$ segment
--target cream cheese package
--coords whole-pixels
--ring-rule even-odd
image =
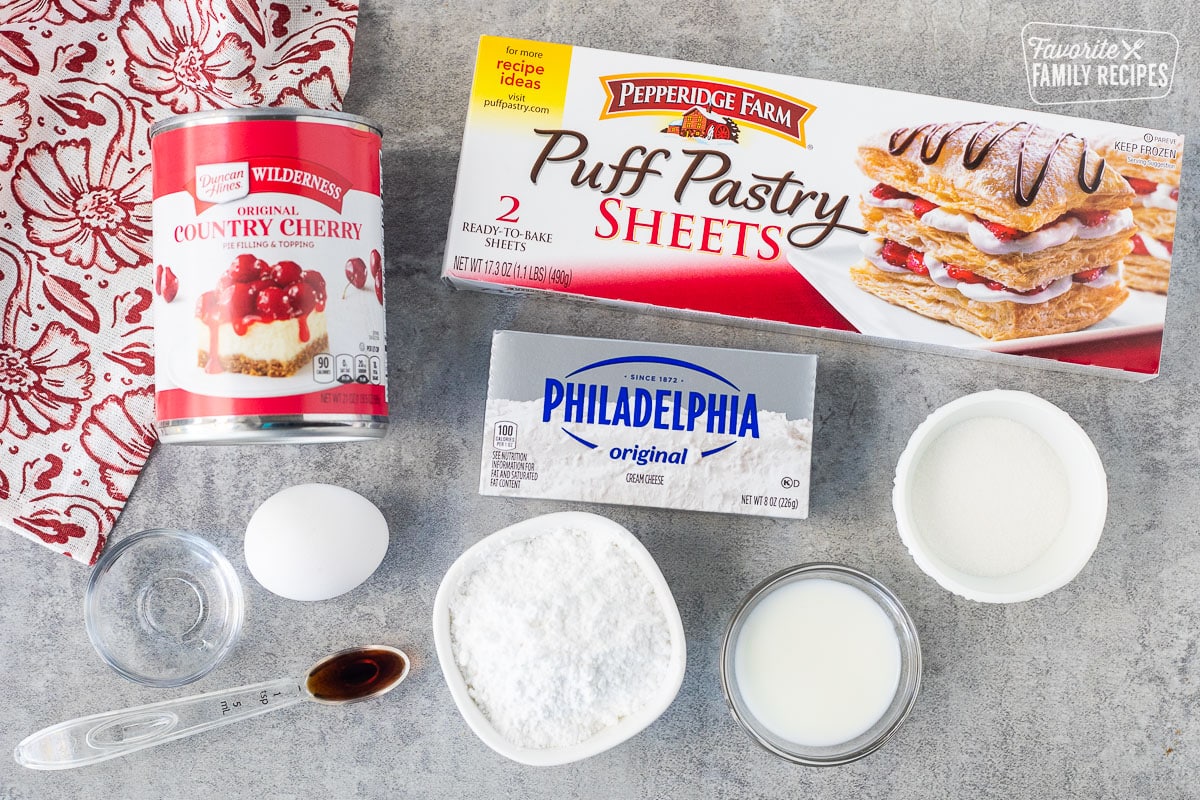
[[[807,518],[816,358],[810,355],[497,331],[493,338],[480,483],[480,494],[584,501],[789,518]]]
[[[1011,358],[1042,367],[1093,370],[1143,380],[1158,373],[1184,138],[1173,133],[977,103],[593,49],[485,36],[480,42],[442,276],[453,286],[503,292],[540,291],[728,322],[861,335],[877,343],[978,357]]]

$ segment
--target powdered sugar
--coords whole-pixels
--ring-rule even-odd
[[[454,659],[474,702],[502,736],[517,746],[541,749],[580,743],[651,703],[667,679],[673,645],[664,608],[647,575],[621,544],[600,533],[561,526],[502,546],[462,579],[449,602],[450,629]]]

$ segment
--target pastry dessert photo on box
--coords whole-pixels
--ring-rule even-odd
[[[1167,294],[1179,197],[1180,171],[1179,158],[1175,158],[1175,166],[1170,169],[1151,163],[1132,152],[1118,140],[1112,139],[1102,143],[1098,150],[1109,165],[1123,176],[1136,194],[1131,212],[1138,231],[1133,238],[1133,250],[1124,260],[1124,277],[1126,285],[1132,289]]]
[[[1135,194],[1123,178],[1080,136],[1025,122],[932,123],[880,133],[859,147],[858,162],[863,172],[878,183],[860,199],[860,209],[871,238],[863,243],[864,258],[850,269],[857,286],[887,301],[995,341],[1078,331],[1103,320],[1129,297],[1121,277],[1121,263],[1133,247]]]

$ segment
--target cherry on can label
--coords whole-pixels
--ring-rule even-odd
[[[363,118],[332,112],[304,110],[215,110],[173,117],[155,124],[152,133],[157,426],[161,441],[191,443],[346,441],[383,437],[387,426],[380,129]]]

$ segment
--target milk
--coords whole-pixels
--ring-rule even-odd
[[[750,611],[735,643],[734,666],[736,684],[749,711],[766,729],[791,742],[811,748],[845,743],[864,733],[885,714],[897,691],[901,668],[900,643],[892,623],[882,608],[862,590],[837,581],[823,578],[794,581],[771,591]]]

